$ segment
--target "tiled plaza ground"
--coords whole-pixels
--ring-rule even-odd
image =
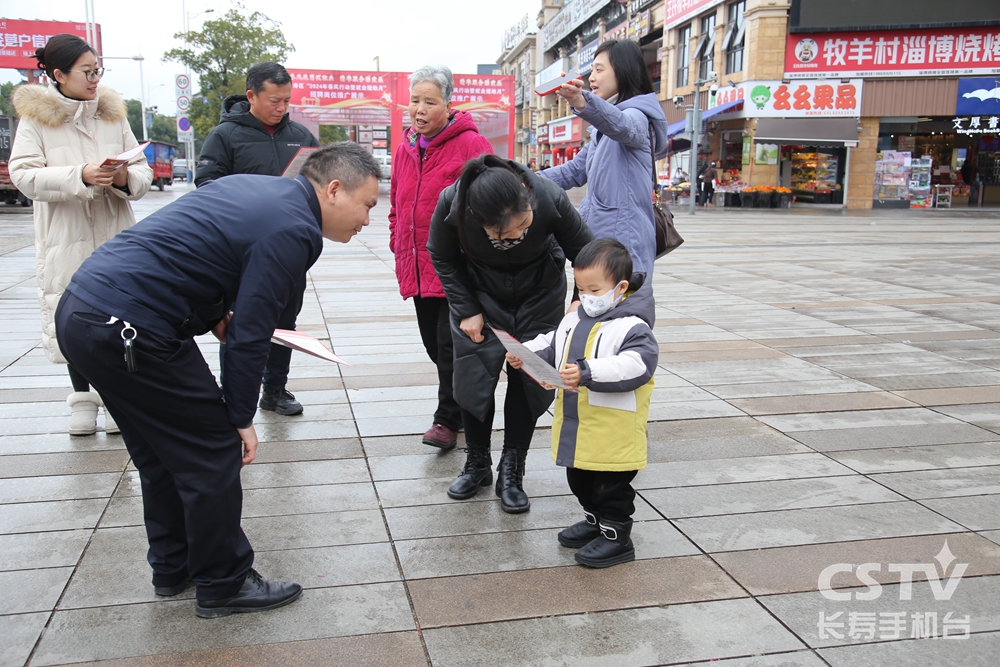
[[[259,460],[244,471],[244,524],[265,577],[296,579],[307,588],[301,600],[277,611],[206,621],[193,616],[193,589],[173,600],[154,599],[146,565],[137,478],[119,436],[67,437],[69,378],[40,352],[30,215],[17,209],[0,211],[0,555],[0,667],[101,662],[115,667],[180,665],[623,666],[718,663],[727,667],[980,665],[994,667],[1000,659],[1000,214],[935,212],[845,215],[811,211],[710,213],[677,217],[688,244],[658,263],[654,280],[661,356],[650,423],[650,466],[637,476],[636,562],[602,571],[583,570],[555,540],[556,531],[581,517],[560,470],[549,458],[547,420],[541,421],[524,484],[533,501],[529,514],[505,516],[491,491],[465,502],[450,501],[444,491],[461,466],[462,452],[439,453],[419,443],[434,406],[435,375],[420,344],[411,304],[400,301],[394,280],[383,198],[370,227],[346,247],[330,243],[312,272],[299,327],[323,337],[355,367],[339,367],[296,354],[290,387],[306,406],[303,417],[258,416]],[[144,216],[185,191],[150,193],[136,208]],[[831,583],[838,591],[819,593],[822,571],[843,562]],[[216,347],[205,340],[206,357],[217,366]]]

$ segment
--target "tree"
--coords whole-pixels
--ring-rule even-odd
[[[197,133],[206,136],[219,121],[223,100],[229,95],[246,93],[246,72],[252,64],[262,61],[283,62],[294,47],[286,41],[278,23],[257,11],[246,16],[244,7],[238,4],[235,9],[231,9],[219,19],[205,21],[201,31],[178,32],[174,37],[184,41],[184,48],[173,48],[164,55],[163,60],[182,63],[199,76],[200,94],[192,100],[189,115]]]
[[[349,139],[349,135],[347,127],[338,125],[321,125],[319,128],[319,141],[321,145],[325,146],[338,141],[345,141]]]
[[[8,116],[12,117],[16,115],[12,102],[13,89],[22,83],[7,82],[7,83],[0,84],[0,115]]]

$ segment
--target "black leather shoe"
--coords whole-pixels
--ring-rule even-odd
[[[265,579],[252,568],[238,594],[233,597],[219,600],[197,601],[195,612],[199,618],[217,618],[227,616],[233,613],[245,613],[271,610],[293,602],[301,595],[302,589],[299,584],[290,582],[273,582]]]
[[[601,535],[588,544],[575,554],[575,560],[582,565],[594,568],[604,568],[635,560],[635,551],[630,536],[633,523],[631,520],[621,523],[601,520],[599,524]]]
[[[298,415],[303,412],[303,407],[295,398],[293,394],[284,389],[276,390],[264,389],[259,405],[260,409],[273,411],[280,415],[289,416]]]
[[[462,472],[448,489],[447,494],[450,498],[461,500],[467,499],[476,495],[481,487],[488,486],[493,483],[492,466],[492,459],[488,445],[471,445],[465,448],[467,455],[466,462]]]
[[[501,509],[507,513],[520,513],[527,512],[530,508],[530,502],[522,487],[527,450],[504,448],[498,468],[498,475],[495,490],[496,495],[501,499]]]
[[[558,534],[557,539],[562,546],[570,548],[582,548],[601,535],[601,533],[596,515],[588,511],[584,510],[585,520],[576,523],[564,529]]]
[[[181,593],[188,588],[192,581],[190,577],[186,577],[182,582],[173,586],[154,586],[154,591],[157,596],[175,596]]]

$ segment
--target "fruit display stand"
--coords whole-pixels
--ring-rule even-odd
[[[837,180],[838,160],[836,156],[821,153],[809,152],[792,153],[791,188],[795,194],[798,201],[808,201],[815,203],[842,203],[842,194]],[[840,198],[840,202],[834,200]]]

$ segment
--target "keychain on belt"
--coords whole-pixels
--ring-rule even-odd
[[[123,321],[124,327],[121,332],[121,336],[124,342],[124,354],[127,371],[133,373],[137,371],[137,367],[134,346],[134,342],[137,337],[137,330],[129,323]],[[125,335],[130,331],[132,335]]]

